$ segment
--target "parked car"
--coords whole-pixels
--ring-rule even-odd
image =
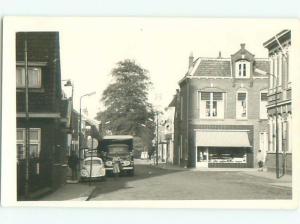
[[[101,158],[97,157],[88,158],[84,159],[82,167],[80,173],[80,180],[82,181],[89,180],[90,177],[93,180],[98,180],[96,179],[104,180],[106,175],[106,172],[104,164]],[[92,170],[91,175],[90,174],[90,170]]]

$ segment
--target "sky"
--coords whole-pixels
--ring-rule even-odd
[[[287,28],[287,23],[269,20],[258,21],[252,20],[218,20],[183,18],[179,19],[173,18],[103,18],[93,19],[82,18],[78,19],[62,19],[58,29],[60,33],[61,65],[62,79],[71,79],[74,84],[74,106],[78,111],[80,96],[90,92],[96,91],[95,95],[82,98],[82,108],[88,109],[88,116],[93,118],[99,110],[105,110],[100,100],[104,89],[112,82],[111,73],[117,62],[126,59],[133,59],[141,66],[149,71],[149,75],[153,84],[149,92],[149,99],[157,109],[161,110],[169,105],[178,87],[178,82],[184,75],[188,68],[188,57],[192,53],[195,59],[199,57],[217,57],[220,50],[223,57],[227,57],[239,50],[241,43],[245,43],[248,50],[259,58],[267,58],[267,50],[263,47],[263,43],[282,30]],[[70,88],[65,90],[67,94],[71,92]]]

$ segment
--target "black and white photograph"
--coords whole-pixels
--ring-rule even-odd
[[[3,55],[9,55],[3,58],[3,94],[2,105],[2,131],[3,145],[11,150],[2,152],[2,201],[8,205],[62,205],[73,206],[192,207],[204,207],[294,208],[299,193],[295,193],[294,146],[298,137],[294,132],[294,81],[298,74],[297,69],[299,58],[299,21],[291,19],[229,19],[114,17],[91,18],[69,17],[62,18],[24,17],[6,17],[3,24]],[[13,177],[4,182],[7,175]]]

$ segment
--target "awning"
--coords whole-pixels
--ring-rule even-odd
[[[197,131],[196,134],[196,146],[211,147],[251,147],[249,140],[247,131]]]

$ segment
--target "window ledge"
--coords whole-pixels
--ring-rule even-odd
[[[29,88],[29,92],[40,93],[44,93],[45,91],[45,89],[43,88]],[[25,88],[17,88],[17,92],[25,92]]]
[[[247,121],[249,119],[247,118],[236,118],[236,120],[241,121]]]

